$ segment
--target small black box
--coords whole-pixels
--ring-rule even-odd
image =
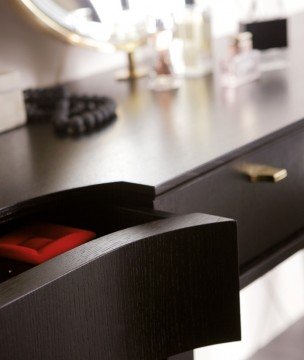
[[[240,23],[240,29],[242,32],[247,31],[252,33],[253,45],[253,49],[264,50],[274,48],[282,48],[288,46],[288,36],[287,21],[286,17],[281,19],[278,19],[245,23]]]

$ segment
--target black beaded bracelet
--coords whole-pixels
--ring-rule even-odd
[[[51,121],[56,131],[70,135],[80,135],[92,131],[101,127],[116,118],[116,104],[113,99],[106,97],[70,95],[66,88],[61,86],[52,88],[36,89],[31,89],[24,91],[24,95],[27,112],[28,122],[34,122]]]

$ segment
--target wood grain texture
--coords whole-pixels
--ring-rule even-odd
[[[28,214],[36,214],[43,213],[47,210],[60,213],[66,213],[68,208],[74,214],[80,206],[90,207],[92,217],[95,209],[99,211],[107,206],[112,207],[116,205],[123,206],[136,206],[138,208],[151,206],[151,198],[154,198],[154,188],[130,183],[118,182],[85,187],[58,192],[14,204],[0,209],[0,224],[8,222],[17,218],[26,216]]]
[[[241,268],[249,262],[268,251],[279,243],[304,227],[303,209],[304,205],[304,165],[303,161],[304,145],[304,131],[298,130],[275,140],[223,166],[176,188],[156,198],[153,206],[157,209],[177,213],[200,212],[233,218],[238,222],[239,257]],[[271,165],[280,168],[286,168],[288,172],[287,178],[277,183],[251,183],[247,177],[239,173],[236,166],[241,163],[253,163]]]
[[[120,231],[88,243],[26,272],[0,285],[0,338],[1,360],[55,360],[59,359],[72,360],[94,359],[113,360],[153,360],[160,359],[198,347],[216,343],[240,339],[239,294],[236,231],[235,223],[226,219],[198,214],[192,214],[151,223]]]

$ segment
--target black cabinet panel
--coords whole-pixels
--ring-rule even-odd
[[[212,171],[194,180],[176,188],[156,198],[154,208],[177,213],[184,213],[198,211],[232,218],[236,220],[238,225],[238,236],[241,267],[276,245],[304,226],[304,218],[303,214],[304,206],[304,132],[301,131],[282,137]],[[280,168],[286,168],[288,172],[287,178],[277,183],[265,182],[251,183],[247,177],[240,173],[236,168],[239,164],[244,162],[270,165]]]

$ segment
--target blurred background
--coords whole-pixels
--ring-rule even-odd
[[[18,69],[22,76],[23,87],[52,85],[57,80],[66,81],[75,80],[122,65],[125,61],[125,54],[118,53],[107,55],[88,49],[84,49],[65,44],[39,30],[29,21],[19,14],[14,8],[11,1],[0,0],[0,69]],[[213,35],[217,37],[236,32],[238,19],[246,5],[246,0],[211,0],[212,14],[212,27]],[[287,14],[293,14],[304,9],[304,0],[283,0],[283,4]],[[153,8],[174,8],[175,0],[153,0]],[[139,6],[145,6],[146,1],[135,0]],[[271,0],[269,3],[271,8]]]

